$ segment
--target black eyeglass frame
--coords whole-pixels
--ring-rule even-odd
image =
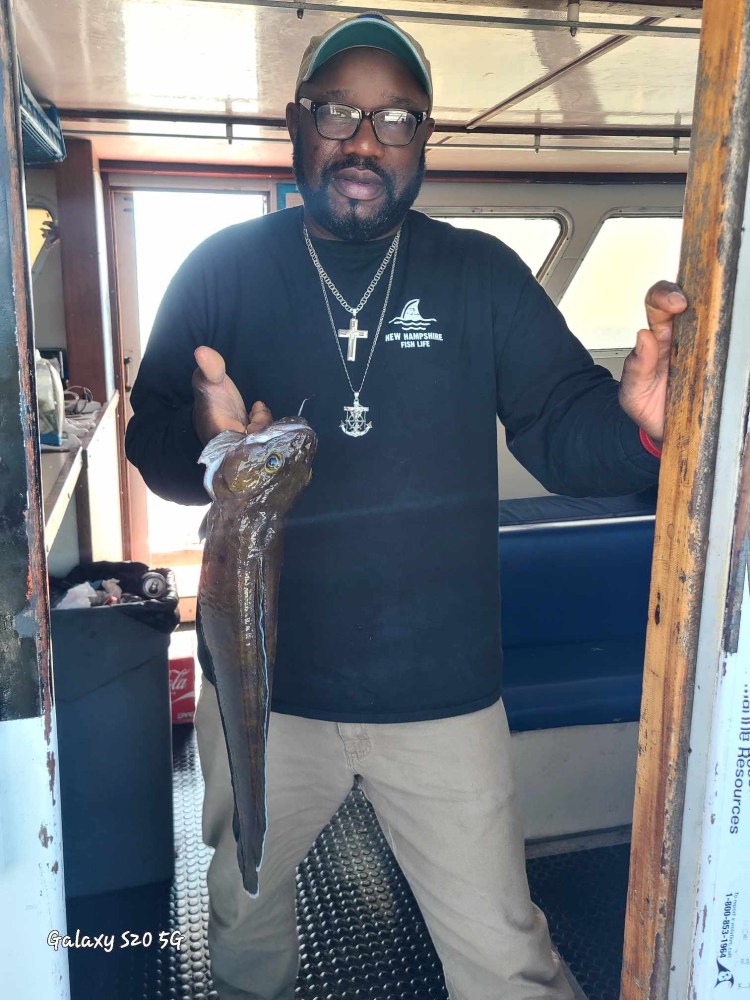
[[[296,102],[311,113],[316,129],[321,137],[333,141],[345,142],[355,137],[364,119],[369,119],[378,142],[385,146],[404,147],[410,145],[413,141],[421,124],[428,118],[428,111],[415,111],[404,108],[384,108],[366,112],[358,107],[337,102],[325,101],[313,101],[301,96]],[[350,136],[338,139],[325,136],[320,130],[317,119],[317,109],[329,105],[346,108],[357,113],[358,118],[354,130]],[[388,111],[408,114],[416,119],[416,126],[413,134],[407,143],[396,143],[384,142],[378,134],[374,116]]]

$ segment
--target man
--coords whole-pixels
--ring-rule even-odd
[[[128,428],[128,454],[155,492],[180,502],[206,503],[198,457],[203,445],[223,429],[262,430],[272,416],[293,413],[307,396],[305,414],[320,438],[314,476],[288,521],[279,610],[279,634],[267,763],[269,825],[257,899],[243,892],[236,858],[228,767],[214,689],[205,681],[196,719],[205,782],[204,838],[215,850],[209,873],[211,972],[222,1000],[292,1000],[297,966],[294,869],[359,776],[430,928],[453,1000],[560,1000],[571,995],[551,946],[544,918],[529,900],[522,839],[510,774],[508,730],[500,697],[499,601],[496,558],[496,413],[504,421],[511,451],[553,491],[577,495],[623,494],[654,484],[657,474],[672,316],[687,305],[676,285],[655,285],[647,300],[649,328],[639,332],[620,387],[584,351],[524,264],[500,242],[480,233],[459,231],[409,210],[422,180],[425,144],[433,129],[430,66],[417,43],[381,15],[365,15],[310,41],[287,118],[304,210],[295,209],[231,228],[209,239],[186,261],[165,296],[132,396],[135,415]]]

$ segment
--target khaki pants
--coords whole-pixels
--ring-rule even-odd
[[[203,840],[215,850],[208,872],[209,906],[209,945],[213,978],[221,1000],[293,1000],[298,964],[295,869],[350,790],[355,773],[362,776],[362,787],[419,905],[440,958],[451,1000],[568,1000],[573,996],[551,947],[545,917],[530,901],[525,871],[524,848],[510,771],[510,739],[502,702],[475,713],[442,720],[399,724],[340,724],[271,713],[267,768],[268,829],[259,879],[260,895],[253,899],[242,889],[232,828],[232,790],[215,689],[204,680],[195,720],[205,786]]]

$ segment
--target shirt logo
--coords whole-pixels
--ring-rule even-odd
[[[427,319],[421,316],[419,309],[420,299],[416,298],[407,302],[400,315],[390,320],[388,323],[401,326],[403,330],[412,331],[423,331],[427,329],[431,323],[435,323],[437,319],[433,318]]]
[[[385,335],[385,341],[399,343],[402,348],[429,348],[432,342],[443,341],[443,335],[429,327],[437,322],[437,318],[426,318],[421,315],[419,308],[420,299],[416,298],[408,301],[399,315],[389,320],[389,324],[400,327],[402,329],[389,332]]]

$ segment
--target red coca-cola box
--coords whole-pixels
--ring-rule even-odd
[[[171,706],[171,720],[173,725],[180,724],[192,724],[194,720],[195,706],[195,665],[193,656],[169,659],[169,675]]]

